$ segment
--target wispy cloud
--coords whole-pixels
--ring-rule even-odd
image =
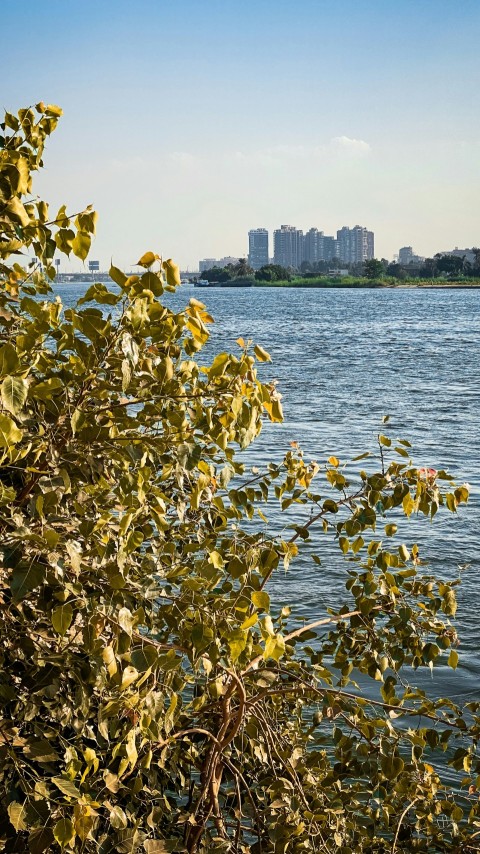
[[[198,162],[198,158],[190,152],[182,151],[174,151],[169,156],[169,160],[175,164],[184,167],[191,168]]]
[[[342,156],[350,158],[364,157],[370,154],[372,149],[369,143],[361,139],[352,138],[343,135],[332,138],[328,143],[321,143],[315,146],[300,144],[281,144],[249,152],[237,151],[225,154],[225,160],[230,161],[234,160],[238,163],[263,166],[280,166],[288,162],[296,161],[327,160],[331,159],[332,155],[336,157]]]
[[[370,154],[371,150],[370,144],[361,139],[351,138],[345,135],[334,137],[331,141],[331,146],[337,150],[350,154],[348,155],[363,156]]]

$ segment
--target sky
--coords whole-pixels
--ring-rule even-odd
[[[0,105],[11,112],[40,101],[61,105],[65,113],[45,152],[45,169],[37,176],[33,190],[57,209],[64,202],[72,213],[92,203],[99,214],[98,233],[89,258],[130,269],[147,249],[175,259],[183,269],[198,269],[198,259],[248,254],[248,229],[289,224],[305,230],[313,226],[333,235],[342,226],[360,224],[375,232],[375,256],[392,258],[401,246],[410,245],[421,255],[480,244],[480,115],[479,0],[232,0],[21,0],[1,0],[2,62]],[[62,263],[62,269],[79,269],[79,261]]]

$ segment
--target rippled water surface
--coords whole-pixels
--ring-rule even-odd
[[[208,347],[210,353],[236,349],[235,338],[252,338],[270,352],[274,363],[262,366],[263,377],[278,379],[284,407],[285,424],[267,426],[247,454],[250,466],[282,457],[293,439],[299,441],[307,457],[322,461],[332,453],[345,460],[374,447],[383,414],[390,414],[390,435],[411,441],[415,461],[421,466],[448,469],[458,482],[469,481],[472,491],[471,503],[455,518],[440,512],[432,525],[427,521],[410,523],[403,534],[407,542],[418,541],[435,574],[456,578],[459,565],[470,564],[462,573],[457,625],[461,638],[461,665],[455,673],[441,666],[435,673],[436,689],[460,697],[479,695],[480,657],[478,651],[480,588],[479,570],[480,438],[477,424],[480,405],[480,290],[261,289],[196,289],[184,285],[169,301],[179,308],[192,296],[205,302],[216,320]],[[285,577],[279,576],[275,584],[275,599],[295,604],[296,612],[314,618],[325,613],[326,606],[337,604],[345,573],[345,563],[320,537],[313,545],[316,551],[322,551],[322,567],[316,567],[306,553]],[[64,285],[56,287],[65,302],[71,303],[86,286]]]

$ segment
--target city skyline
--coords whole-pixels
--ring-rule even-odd
[[[45,152],[45,173],[34,182],[34,191],[48,198],[55,212],[64,201],[73,212],[92,202],[99,213],[98,234],[91,250],[105,267],[112,256],[119,266],[129,267],[149,248],[192,268],[203,255],[245,255],[244,236],[254,220],[272,231],[278,222],[320,222],[326,234],[334,234],[339,222],[367,222],[376,235],[377,255],[391,257],[398,247],[415,241],[421,254],[432,255],[438,246],[478,244],[480,179],[478,168],[480,117],[475,108],[480,78],[476,47],[480,33],[480,6],[476,0],[465,0],[460,9],[448,0],[401,0],[394,4],[378,0],[301,0],[295,5],[282,0],[211,0],[200,5],[192,0],[140,0],[134,5],[123,0],[87,1],[66,11],[62,0],[48,0],[49,15],[37,0],[2,0],[2,30],[4,37],[3,105],[11,111],[41,100],[62,105],[65,114]],[[50,45],[32,72],[31,63],[18,62],[16,43],[19,30],[35,33],[36,42]]]

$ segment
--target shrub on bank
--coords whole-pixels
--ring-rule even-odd
[[[408,440],[393,440],[386,427],[354,478],[335,455],[320,464],[306,461],[295,442],[282,461],[247,471],[241,453],[259,434],[265,422],[283,419],[277,385],[259,380],[257,365],[270,359],[263,348],[238,339],[235,354],[221,353],[200,366],[197,356],[208,340],[212,316],[196,298],[175,312],[162,299],[179,285],[178,267],[149,250],[138,260],[143,272],[129,277],[112,265],[113,288],[93,283],[74,307],[65,309],[50,290],[56,252],[86,257],[97,217],[91,208],[71,217],[63,206],[53,217],[43,201],[32,201],[31,173],[41,166],[43,146],[61,113],[57,107],[40,105],[5,118],[0,154],[2,205],[0,224],[1,516],[0,608],[3,640],[0,669],[0,838],[3,851],[158,852],[367,852],[398,851],[406,838],[409,851],[474,851],[479,806],[472,792],[480,768],[475,750],[479,722],[477,702],[461,709],[450,699],[434,700],[404,681],[403,670],[432,667],[439,659],[456,668],[455,585],[428,572],[416,545],[396,540],[398,515],[453,513],[468,499],[467,487],[455,487],[447,473],[413,465]],[[305,623],[289,603],[271,604],[271,578],[287,569],[314,536],[317,548],[311,559],[323,574],[321,537],[333,538],[346,560],[345,592],[336,608]],[[273,501],[293,524],[277,535],[264,522]],[[363,694],[353,681],[359,676],[380,690]],[[25,262],[30,249],[47,272]]]

